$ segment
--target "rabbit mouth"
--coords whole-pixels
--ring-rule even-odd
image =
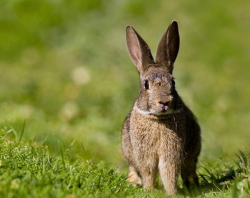
[[[154,114],[161,114],[165,115],[166,114],[170,114],[174,112],[174,111],[171,106],[167,105],[160,104],[160,106],[158,105],[155,110],[152,111],[156,113]]]
[[[167,105],[166,107],[161,109],[160,111],[156,112],[154,112],[154,114],[159,115],[166,115],[174,113],[174,110],[173,109],[168,107]]]
[[[169,107],[167,106],[162,106],[161,112],[163,112],[163,113],[168,111],[169,109]]]

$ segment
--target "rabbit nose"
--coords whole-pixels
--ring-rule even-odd
[[[170,101],[162,101],[158,102],[159,106],[163,109],[161,110],[167,110],[170,103]]]

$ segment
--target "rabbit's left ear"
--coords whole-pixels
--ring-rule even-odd
[[[161,63],[165,64],[168,68],[169,72],[172,73],[173,67],[173,65],[176,59],[179,49],[180,40],[179,36],[178,25],[177,21],[174,20],[169,26],[166,32],[163,36],[158,46],[156,57],[156,63]]]
[[[143,73],[147,66],[151,64],[154,64],[154,60],[151,53],[150,49],[147,44],[141,37],[133,28],[132,26],[127,26],[126,29],[126,41],[129,54],[131,58],[139,73]]]

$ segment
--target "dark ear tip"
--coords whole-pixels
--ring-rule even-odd
[[[173,25],[178,27],[178,23],[177,20],[173,20],[171,23],[171,27]]]
[[[127,31],[131,29],[133,29],[133,27],[131,25],[127,25],[126,27],[126,31]]]

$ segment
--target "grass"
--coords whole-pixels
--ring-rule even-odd
[[[79,159],[72,162],[66,158],[65,152],[62,152],[61,156],[55,156],[50,153],[48,146],[33,147],[31,142],[24,144],[16,144],[15,142],[7,141],[3,141],[1,148],[1,190],[0,197],[66,197],[83,197],[87,196],[98,197],[109,197],[112,195],[118,195],[123,196],[131,194],[135,191],[126,181],[125,176],[121,174],[117,174],[114,169],[106,169],[102,163],[94,164],[90,161]]]
[[[130,59],[125,46],[125,26],[130,23],[148,43],[154,55],[160,39],[171,20],[177,19],[179,23],[181,42],[180,51],[175,66],[174,75],[178,92],[197,117],[202,128],[202,151],[198,165],[202,187],[187,193],[179,180],[179,196],[214,197],[249,197],[249,155],[245,152],[240,154],[239,150],[249,150],[250,91],[248,87],[250,71],[249,62],[250,42],[249,38],[250,24],[249,1],[243,0],[239,3],[232,0],[225,2],[206,1],[201,3],[194,0],[186,2],[171,2],[160,0],[151,2],[127,0],[116,1],[88,0],[76,0],[72,1],[60,0],[49,1],[45,0],[34,1],[30,0],[2,0],[0,4],[0,82],[1,176],[0,194],[4,197],[34,196],[69,197],[113,196],[128,197],[161,197],[165,195],[160,183],[159,189],[152,192],[146,192],[142,189],[133,187],[126,183],[127,165],[122,157],[120,138],[122,124],[139,90],[137,72]],[[97,179],[101,188],[97,187]],[[82,170],[84,174],[77,175]]]
[[[126,175],[112,168],[108,168],[104,162],[95,163],[89,160],[79,157],[73,160],[69,154],[69,150],[73,147],[75,142],[73,142],[66,148],[62,148],[60,142],[57,143],[61,153],[53,153],[46,141],[40,143],[34,142],[25,142],[21,141],[24,129],[20,134],[13,128],[8,130],[2,129],[0,140],[0,193],[1,197],[100,197],[165,197],[163,188],[160,183],[155,191],[148,192],[140,188],[136,188],[126,182]],[[185,189],[182,184],[179,180],[179,193],[174,197],[184,197],[189,196],[194,197],[248,197],[250,194],[250,157],[249,153],[241,151],[237,156],[237,158],[228,162],[218,161],[214,165],[208,164],[199,167],[199,171],[200,187],[190,190]],[[14,134],[11,139],[10,133]]]

